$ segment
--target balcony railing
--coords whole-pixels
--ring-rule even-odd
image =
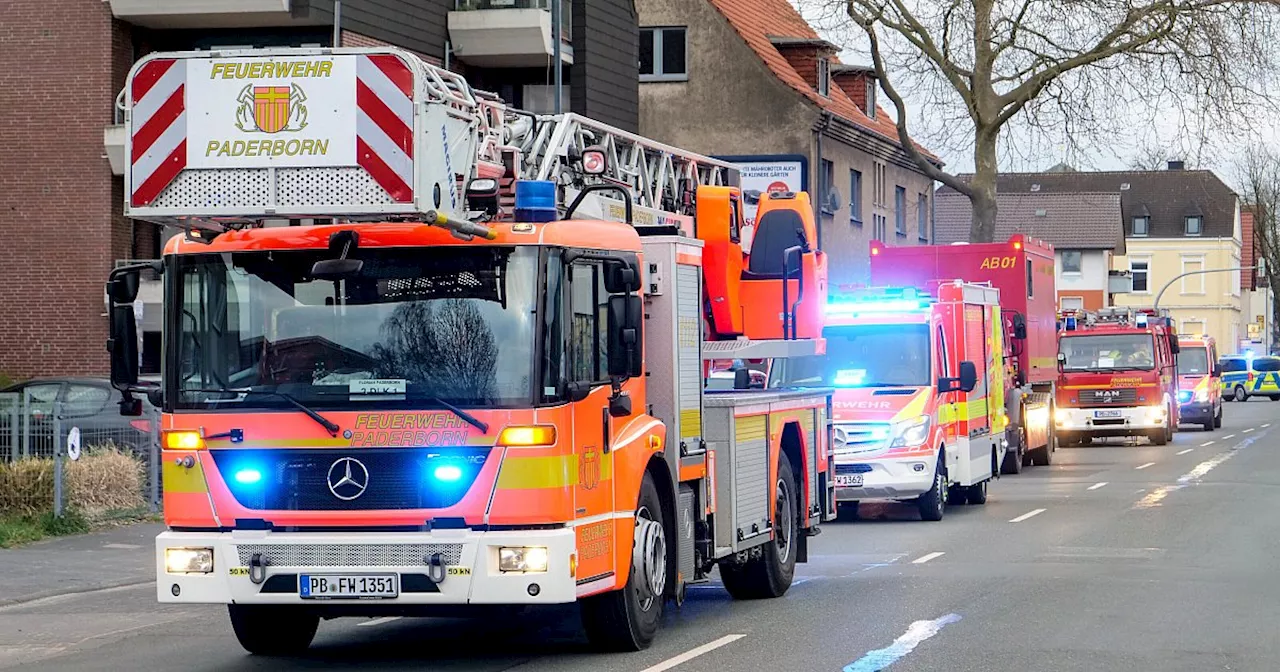
[[[557,0],[455,0],[455,11],[495,10],[512,9],[539,9],[552,13],[552,3]],[[558,0],[562,3],[561,12],[561,40],[570,43],[572,35],[572,25],[571,21],[572,9],[572,3],[568,0]]]

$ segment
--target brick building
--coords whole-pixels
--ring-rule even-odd
[[[106,373],[104,282],[108,272],[119,260],[156,258],[166,233],[149,224],[123,218],[124,133],[114,102],[134,61],[149,51],[274,46],[333,46],[334,0],[192,0],[167,4],[147,0],[9,0],[0,27],[0,107],[6,114],[0,129],[0,288],[0,375],[17,376]],[[473,83],[527,109],[549,113],[553,96],[550,0],[346,0],[339,11],[343,46],[396,45],[464,73]],[[563,0],[564,34],[563,65],[566,108],[633,131],[638,127],[636,45],[636,18],[631,0]],[[158,367],[159,320],[158,291],[144,291],[144,371]]]

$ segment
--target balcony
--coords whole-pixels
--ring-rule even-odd
[[[553,53],[551,0],[455,0],[455,10],[448,13],[448,29],[455,56],[461,61],[471,66],[491,68],[546,67]],[[572,34],[570,18],[572,7],[570,0],[562,0],[562,63],[573,64],[573,51],[569,45]]]
[[[108,0],[113,14],[117,18],[139,26],[162,29],[193,28],[237,28],[286,26],[298,23],[293,11],[294,0]]]

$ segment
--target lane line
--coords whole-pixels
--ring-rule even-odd
[[[1156,463],[1153,462],[1149,462],[1135,467],[1136,470],[1142,470],[1152,466]]]
[[[1223,437],[1222,437],[1224,440],[1233,438],[1237,435],[1233,434],[1230,434]]]
[[[905,633],[894,641],[889,647],[867,652],[863,657],[843,668],[843,672],[878,672],[890,666],[911,652],[921,643],[937,634],[944,626],[962,620],[958,614],[952,613],[930,621],[921,620],[913,622]]]
[[[1241,450],[1252,445],[1257,437],[1250,437],[1237,446],[1221,453],[1210,459],[1199,464],[1189,472],[1178,478],[1175,484],[1162,486],[1152,491],[1135,503],[1134,509],[1149,509],[1161,506],[1161,502],[1171,493],[1188,486],[1197,484],[1203,476],[1213,469],[1231,458]]]
[[[1214,444],[1216,442],[1213,440],[1211,440],[1204,443],[1202,443],[1200,447],[1206,447]]]
[[[670,669],[745,637],[745,634],[731,634],[695,648],[643,670],[642,672],[662,672]]]
[[[1090,491],[1099,489],[1107,485],[1109,482],[1099,482],[1087,488]]]
[[[401,616],[388,616],[365,621],[357,624],[357,627],[366,627],[375,626],[396,621],[401,619]]]
[[[1196,449],[1190,448],[1182,450],[1176,453],[1176,455],[1183,455],[1194,451]]]
[[[1017,517],[1010,520],[1007,522],[1014,523],[1022,522],[1046,511],[1044,508],[1039,508]]]
[[[1271,426],[1271,423],[1265,423],[1260,426],[1263,428],[1267,428]]]
[[[1243,430],[1243,433],[1249,433],[1254,431],[1254,428],[1247,428]]]
[[[945,552],[932,552],[912,561],[913,564],[923,564],[929,562],[929,561],[945,555]]]

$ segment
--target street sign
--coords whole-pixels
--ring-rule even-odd
[[[67,455],[73,461],[77,461],[81,455],[81,434],[78,427],[72,427],[68,434],[67,441]]]

